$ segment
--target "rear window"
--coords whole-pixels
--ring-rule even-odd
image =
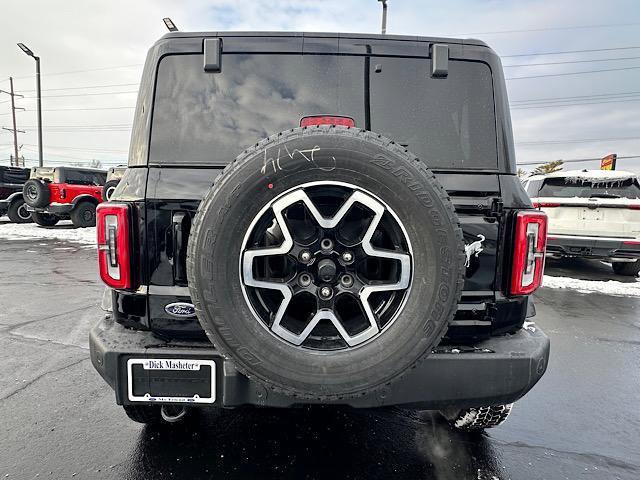
[[[64,170],[64,179],[60,179],[62,183],[81,185],[87,185],[100,186],[106,184],[106,172],[92,172],[73,170]]]
[[[495,120],[491,71],[486,64],[466,61],[450,61],[448,79],[434,79],[429,76],[431,60],[414,58],[372,57],[367,62],[363,56],[246,54],[224,54],[222,73],[212,74],[203,72],[201,55],[172,55],[163,58],[159,64],[153,115],[149,162],[153,164],[227,164],[247,147],[272,134],[298,126],[302,116],[325,114],[353,117],[358,128],[367,128],[366,111],[370,112],[369,121],[370,129],[405,145],[432,168],[450,168],[497,169]]]
[[[24,183],[29,177],[29,169],[13,168],[8,168],[0,168],[0,183],[19,184]]]
[[[593,197],[606,198],[623,198],[636,199],[640,198],[640,189],[637,180],[633,179],[609,181],[603,181],[596,183],[579,179],[563,178],[550,178],[545,180],[537,196],[542,197],[555,197],[570,198],[574,197],[587,198]]]
[[[38,178],[49,181],[54,182],[55,178],[55,169],[51,168],[42,168],[34,167],[31,171],[30,178]]]

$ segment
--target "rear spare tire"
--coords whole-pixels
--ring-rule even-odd
[[[112,195],[120,181],[121,180],[111,180],[107,182],[106,182],[104,186],[103,185],[102,196],[104,201],[108,201],[110,200]]]
[[[45,207],[49,205],[50,201],[50,191],[47,183],[43,180],[34,178],[26,181],[23,187],[23,198],[28,205],[32,207]]]
[[[60,219],[58,216],[46,213],[38,212],[32,212],[31,215],[32,218],[35,223],[41,226],[50,227],[56,225]]]
[[[295,129],[270,137],[240,155],[220,176],[200,204],[189,239],[187,264],[189,288],[200,322],[213,344],[234,360],[239,370],[276,391],[306,399],[337,400],[371,393],[397,379],[428,355],[444,334],[456,310],[463,283],[464,247],[459,222],[446,192],[423,163],[401,146],[375,133],[348,128],[325,126]]]

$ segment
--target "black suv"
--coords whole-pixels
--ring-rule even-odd
[[[108,287],[109,312],[90,333],[92,364],[115,391],[116,400],[133,420],[146,423],[178,420],[199,407],[290,406],[321,404],[373,407],[399,405],[442,412],[457,428],[488,428],[504,421],[514,402],[531,389],[547,369],[549,338],[525,319],[534,313],[530,294],[540,285],[544,263],[546,216],[533,208],[517,177],[507,95],[499,57],[482,41],[375,35],[284,33],[178,33],[167,34],[150,49],[145,65],[134,122],[128,168],[110,201],[97,207],[99,271]]]
[[[0,216],[7,215],[12,222],[17,223],[25,223],[32,222],[31,213],[28,211],[22,195],[23,184],[29,179],[29,169],[16,167],[0,166]]]

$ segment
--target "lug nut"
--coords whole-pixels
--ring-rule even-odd
[[[300,251],[299,257],[302,262],[306,263],[310,261],[312,257],[311,253],[309,251],[305,250],[301,252]]]
[[[324,238],[320,243],[322,250],[329,251],[333,248],[333,242],[331,239],[327,238]]]
[[[332,296],[332,292],[333,293],[331,288],[327,286],[322,286],[319,291],[319,295],[324,299],[328,299]]]
[[[349,288],[354,285],[354,280],[352,276],[348,274],[345,274],[341,276],[340,281],[341,285],[345,287],[345,288]]]
[[[353,254],[350,252],[346,251],[345,253],[344,251],[341,257],[344,263],[349,263],[353,261]]]
[[[302,273],[298,278],[298,284],[302,287],[307,287],[311,284],[312,280],[311,276],[307,273]]]

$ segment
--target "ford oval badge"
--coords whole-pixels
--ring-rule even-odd
[[[195,307],[193,304],[182,302],[177,302],[166,305],[164,308],[166,312],[170,315],[181,318],[186,318],[195,316]]]

